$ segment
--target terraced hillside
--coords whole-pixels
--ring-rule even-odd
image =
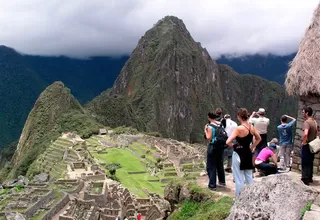
[[[79,160],[79,157],[76,151],[71,147],[75,145],[69,140],[65,138],[60,137],[50,145],[43,154],[41,154],[37,160],[33,163],[28,171],[28,176],[31,176],[35,174],[42,173],[49,173],[51,177],[58,179],[59,178],[65,178],[67,171],[67,164],[70,164]]]

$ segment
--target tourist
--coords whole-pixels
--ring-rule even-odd
[[[220,185],[225,186],[226,184],[225,180],[225,176],[223,164],[223,159],[224,145],[216,142],[214,141],[215,137],[215,127],[220,126],[221,124],[219,120],[218,122],[219,117],[220,116],[212,111],[208,113],[208,119],[210,123],[205,126],[204,130],[206,138],[209,141],[207,151],[207,162],[206,167],[209,179],[208,189],[212,190],[216,190],[216,176],[218,172],[218,177],[219,183]]]
[[[277,165],[277,157],[275,153],[277,150],[277,145],[274,143],[270,143],[268,147],[263,148],[255,160],[255,165],[260,171],[262,173],[266,176],[273,174],[275,174],[278,172]],[[269,160],[271,157],[273,164],[269,163]]]
[[[264,108],[259,108],[258,112],[253,112],[250,117],[249,120],[250,123],[253,124],[258,133],[260,134],[261,140],[258,145],[255,149],[252,162],[253,162],[254,165],[254,162],[257,156],[263,148],[267,146],[267,130],[270,123],[270,122],[269,118],[265,117],[266,113]]]
[[[125,216],[124,215],[124,220],[128,220],[129,219]]]
[[[117,220],[121,220],[120,216],[119,216],[115,219]]]
[[[226,120],[226,125],[225,130],[227,133],[228,137],[230,137],[232,133],[237,126],[237,123],[232,120],[230,115],[228,114],[227,113],[224,117]],[[224,150],[224,156],[226,160],[227,158],[227,165],[225,169],[226,172],[231,172],[232,162],[232,158],[233,148],[229,147]]]
[[[251,125],[248,121],[248,111],[244,108],[240,108],[237,113],[237,118],[241,124],[233,132],[226,142],[229,147],[233,147],[234,149],[232,157],[232,169],[236,187],[236,197],[238,197],[240,193],[244,186],[244,179],[246,182],[246,184],[251,184],[253,181],[253,176],[252,171],[253,167],[252,158],[252,151],[254,151],[257,145],[261,140],[261,138],[255,127]],[[232,142],[235,138],[237,142],[236,144],[232,144]],[[254,140],[251,146],[251,143],[254,137],[256,138]]]
[[[280,139],[279,143],[280,147],[280,152],[279,152],[281,159],[281,163],[280,163],[282,171],[287,169],[290,170],[290,156],[293,149],[293,143],[292,128],[294,125],[296,121],[296,119],[292,117],[287,115],[283,115],[280,119],[281,123],[277,128],[279,135]],[[288,119],[292,120],[288,124]]]
[[[142,218],[142,217],[141,213],[138,213],[137,216],[137,220],[141,220]]]
[[[218,117],[217,121],[220,121],[223,127],[226,128],[226,120],[223,116],[223,112],[221,108],[217,108],[215,111],[215,113]]]
[[[304,118],[306,119],[303,125],[303,131],[304,131],[302,139],[301,150],[301,161],[302,175],[301,179],[305,185],[308,185],[313,182],[313,168],[314,154],[310,152],[309,145],[308,143],[312,141],[316,138],[317,134],[317,125],[316,121],[312,118],[313,111],[311,107],[304,107],[302,111]]]

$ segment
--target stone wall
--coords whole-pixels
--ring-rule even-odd
[[[84,181],[80,181],[78,185],[74,190],[70,191],[67,192],[69,193],[79,193],[84,186]]]
[[[105,174],[99,174],[95,175],[88,175],[84,177],[84,179],[89,180],[104,180],[106,176]]]
[[[107,182],[95,182],[91,184],[94,185],[91,187],[101,186],[102,184],[102,190],[101,194],[91,194],[88,192],[84,192],[84,200],[95,200],[96,204],[101,207],[105,205],[107,199],[107,195],[108,191]]]
[[[70,200],[70,198],[68,194],[66,194],[63,198],[52,207],[42,218],[42,220],[51,220],[55,214],[57,214],[63,207],[67,205],[67,204]]]
[[[53,199],[54,195],[54,193],[52,189],[50,192],[49,192],[45,195],[40,197],[40,199],[34,204],[25,211],[25,214],[27,218],[29,218],[33,216],[41,207],[43,207],[49,202]]]
[[[292,169],[297,171],[301,171],[301,165],[300,152],[303,133],[303,124],[304,120],[302,112],[302,108],[306,106],[310,106],[313,110],[314,114],[314,118],[320,126],[320,97],[300,97],[298,111],[297,119],[295,136],[294,141],[294,154],[292,160]],[[319,153],[315,155],[314,166],[314,174],[315,174],[319,173],[320,169],[320,155]]]
[[[59,216],[59,220],[75,220],[75,218],[67,216]]]

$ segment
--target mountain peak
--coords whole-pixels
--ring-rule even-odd
[[[177,18],[179,17],[171,16],[166,16],[160,20],[156,23],[155,27],[164,27],[169,28],[167,27],[177,28],[177,27],[189,33],[182,19]]]
[[[165,17],[161,19],[147,32],[145,36],[148,36],[148,33],[152,33],[156,32],[159,37],[167,34],[171,35],[171,36],[177,33],[177,32],[182,33],[189,37],[191,37],[191,36],[184,23],[183,20],[179,19],[178,17],[172,16],[165,16]]]

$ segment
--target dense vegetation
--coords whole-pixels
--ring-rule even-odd
[[[28,65],[20,55],[13,50],[4,46],[0,46],[0,94],[1,98],[0,107],[1,111],[0,118],[0,148],[18,139],[28,114],[38,96],[45,87],[46,84],[37,73],[28,67]]]
[[[187,181],[183,179],[177,179],[168,185],[165,190],[165,195],[166,199],[170,202],[171,206],[175,211],[169,216],[169,220],[180,220],[189,219],[200,220],[215,219],[220,220],[225,219],[229,215],[232,204],[232,197],[220,197],[213,192],[205,188],[201,188],[194,182]]]

